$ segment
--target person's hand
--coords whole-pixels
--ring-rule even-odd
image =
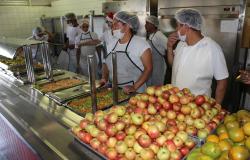
[[[250,72],[249,71],[241,70],[240,71],[240,81],[241,81],[245,84],[246,84],[250,85]]]
[[[103,77],[99,82],[100,87],[105,86],[107,83],[107,79],[106,81]]]
[[[136,90],[134,86],[130,85],[126,86],[123,88],[124,93],[129,94],[136,92]]]
[[[170,34],[168,38],[167,47],[168,49],[172,49],[173,47],[179,39],[178,40],[178,36],[177,32],[173,32],[175,33]]]

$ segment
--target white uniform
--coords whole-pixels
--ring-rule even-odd
[[[138,79],[142,73],[144,69],[144,67],[141,60],[141,57],[143,54],[150,46],[146,41],[141,38],[137,36],[133,36],[128,43],[124,44],[120,44],[119,41],[110,43],[107,47],[108,54],[105,59],[105,62],[108,68],[109,72],[109,78],[111,82],[112,80],[112,63],[111,59],[112,59],[111,51],[116,51],[117,57],[117,70],[118,86],[122,87],[128,85],[133,85]],[[142,92],[144,91],[146,87],[146,83],[145,83],[136,91],[138,92]]]
[[[213,76],[217,80],[221,80],[228,77],[228,72],[224,55],[219,45],[214,41],[208,37],[205,37],[192,46],[188,46],[185,42],[179,42],[176,49],[174,53],[175,54],[174,59],[172,71],[172,84],[180,88],[180,89],[185,88],[189,88],[192,92],[197,95],[204,94],[211,96],[211,87]]]
[[[98,64],[98,61],[96,53],[96,46],[94,45],[90,46],[81,46],[80,64],[81,71],[79,72],[85,76],[88,76],[88,66],[87,59],[88,55],[94,55],[96,58],[96,64]],[[93,40],[97,40],[98,38],[97,34],[93,32],[83,32],[82,30],[81,34],[78,35],[75,40],[75,48],[78,48],[78,46],[80,43],[89,41]]]
[[[76,72],[77,65],[76,58],[76,50],[75,48],[73,49],[68,49],[67,52],[63,50],[61,52],[58,58],[58,62],[57,62],[61,69],[65,69],[74,72]],[[66,33],[67,37],[69,41],[69,45],[75,44],[75,38],[81,33],[81,29],[78,27],[68,27]]]
[[[166,63],[165,58],[167,47],[167,38],[161,31],[157,31],[157,32],[150,34],[149,39],[148,41],[151,46],[152,50],[153,69],[152,73],[147,83],[148,86],[155,85],[163,85],[164,83],[165,75],[167,67]]]

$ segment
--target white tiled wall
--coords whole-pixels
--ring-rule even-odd
[[[64,14],[68,12],[73,12],[78,15],[84,15],[89,13],[89,10],[95,10],[95,14],[102,14],[102,2],[106,1],[104,0],[59,0],[52,2],[52,3],[51,7],[35,6],[0,6],[0,36],[13,37],[19,37],[23,38],[28,37],[31,35],[32,28],[33,28],[40,25],[40,17],[43,15],[50,17],[66,15]]]
[[[45,12],[49,7],[41,7],[35,6],[37,7],[20,6],[16,7],[12,6],[0,6],[0,36],[13,37],[22,37],[24,38],[30,35],[31,35],[32,28],[40,24],[40,23],[39,19],[42,14],[40,14]]]

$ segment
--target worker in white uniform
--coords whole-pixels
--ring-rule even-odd
[[[202,17],[199,11],[193,9],[187,8],[189,9],[182,9],[176,12],[175,17],[177,21],[177,32],[173,33],[168,37],[168,41],[167,45],[168,49],[168,61],[172,66],[172,84],[180,88],[188,88],[196,95],[206,95],[211,96],[211,90],[212,80],[214,77],[217,83],[215,94],[215,98],[218,103],[222,102],[226,91],[227,83],[227,79],[229,75],[224,55],[221,48],[215,41],[208,37],[202,35],[201,31],[201,27],[203,23]],[[180,41],[174,51],[173,46],[179,39]]]
[[[58,58],[58,62],[59,68],[71,71],[72,72],[76,72],[77,66],[76,50],[78,50],[75,47],[75,40],[77,36],[81,33],[81,30],[77,21],[76,17],[74,13],[67,13],[65,16],[67,23],[66,36],[67,38],[62,51],[61,52]]]
[[[134,92],[143,92],[146,87],[146,83],[152,71],[152,55],[150,46],[147,41],[135,35],[139,27],[139,20],[137,16],[124,11],[120,11],[114,15],[113,26],[113,33],[116,38],[120,40],[112,42],[107,46],[108,55],[105,57],[105,61],[103,65],[103,73],[101,82],[105,83],[109,81],[112,82],[112,56],[111,52],[113,51],[117,56],[117,72],[118,86],[123,87],[124,92],[128,94]]]
[[[167,67],[166,60],[166,55],[167,45],[166,47],[167,42],[167,38],[159,29],[158,31],[159,22],[158,18],[155,16],[148,16],[146,19],[145,29],[149,35],[148,41],[151,47],[152,51],[153,66],[153,70],[151,75],[147,83],[148,87],[149,86],[155,85],[153,86],[159,85],[163,85],[164,83],[165,75]]]
[[[98,35],[94,32],[90,32],[89,29],[89,21],[86,19],[85,18],[80,26],[80,27],[82,30],[80,34],[76,37],[75,44],[75,48],[77,48],[77,69],[79,73],[85,76],[88,76],[88,64],[87,59],[88,55],[94,55],[96,59],[96,64],[98,64],[98,61],[96,53],[96,45],[100,43],[101,42],[98,38]]]
[[[31,40],[35,40],[40,41],[51,42],[52,38],[53,38],[53,34],[49,32],[46,30],[43,31],[41,27],[37,27],[32,30],[32,36],[27,39]],[[31,47],[32,53],[32,58],[38,62],[42,63],[42,55],[41,53],[42,49],[40,44],[36,45],[32,45]]]

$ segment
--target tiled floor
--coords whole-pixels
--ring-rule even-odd
[[[15,129],[0,112],[0,160],[38,160],[40,159],[38,156],[32,149],[18,133]]]

